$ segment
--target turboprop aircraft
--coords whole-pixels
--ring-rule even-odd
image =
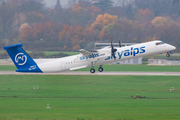
[[[151,55],[159,53],[162,53],[167,52],[166,56],[168,57],[170,56],[169,51],[175,50],[177,48],[169,44],[163,42],[159,40],[155,40],[150,42],[142,43],[129,46],[121,46],[121,43],[119,43],[119,47],[114,47],[112,42],[111,41],[111,46],[108,46],[101,49],[95,50],[80,49],[80,54],[62,58],[52,59],[46,59],[38,61],[33,60],[23,49],[22,46],[24,45],[20,44],[17,44],[4,47],[4,50],[6,50],[17,68],[16,72],[25,72],[44,73],[51,73],[58,72],[75,70],[84,68],[89,67],[91,67],[90,71],[91,73],[95,73],[94,65],[95,66],[99,66],[98,72],[103,72],[103,64],[107,64],[112,62],[121,61],[129,59]]]

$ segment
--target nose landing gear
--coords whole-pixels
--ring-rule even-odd
[[[168,52],[167,51],[166,57],[170,57],[170,53]]]

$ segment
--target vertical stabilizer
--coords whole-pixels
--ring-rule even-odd
[[[38,66],[35,62],[22,48],[23,45],[21,44],[15,44],[17,45],[12,45],[4,47],[4,50],[6,50],[14,63],[18,70],[15,71],[19,72],[39,72],[43,73],[42,72]]]

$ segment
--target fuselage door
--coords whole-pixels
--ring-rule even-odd
[[[66,69],[66,63],[64,61],[60,63],[61,69],[64,70]]]

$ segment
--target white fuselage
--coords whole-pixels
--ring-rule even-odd
[[[117,50],[115,54],[116,58],[115,60],[111,55],[111,47],[106,47],[102,49],[99,49],[98,52],[92,54],[88,56],[84,56],[83,54],[80,54],[72,56],[61,58],[56,59],[52,59],[44,61],[37,62],[37,64],[42,71],[43,73],[52,72],[57,72],[73,70],[79,69],[83,68],[96,66],[106,64],[113,62],[126,60],[129,59],[151,55],[159,53],[168,52],[172,50],[176,49],[174,46],[164,43],[161,41],[151,41],[153,42],[148,42],[134,45],[130,46],[120,47],[115,47]]]

